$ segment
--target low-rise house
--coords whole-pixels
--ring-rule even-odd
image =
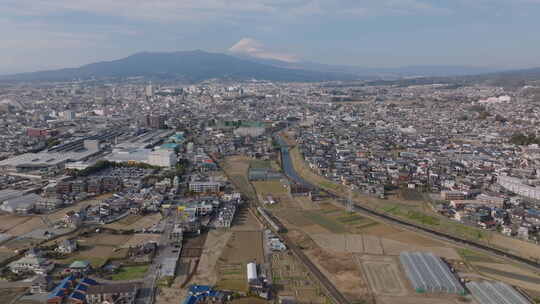
[[[30,287],[30,293],[35,294],[45,293],[50,292],[53,286],[53,282],[50,276],[42,275],[38,275],[32,282],[31,286]]]
[[[120,283],[118,284],[108,284],[89,286],[86,292],[86,302],[89,304],[101,304],[108,303],[106,304],[119,303],[132,304],[135,302],[135,298],[140,287],[138,283]]]
[[[77,242],[73,240],[64,240],[61,244],[60,243],[56,249],[57,252],[65,254],[69,254],[72,253],[77,250],[78,246],[77,247]]]
[[[40,256],[40,254],[33,250],[30,250],[25,256],[20,259],[9,264],[8,266],[12,272],[17,273],[22,273],[31,272],[42,275],[45,275],[51,271],[54,267],[54,263]]]
[[[74,261],[69,267],[69,272],[76,274],[85,274],[91,271],[91,266],[89,262],[88,261],[78,260],[79,261]]]

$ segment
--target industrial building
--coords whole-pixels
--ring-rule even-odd
[[[530,302],[522,295],[513,288],[501,282],[471,282],[466,284],[466,286],[472,294],[476,301],[480,304],[529,304]]]
[[[174,151],[166,150],[157,150],[149,153],[148,158],[148,163],[151,165],[162,167],[173,167],[176,165],[177,161],[176,155]]]
[[[465,290],[456,277],[450,270],[446,263],[431,253],[413,252],[402,252],[400,255],[400,260],[405,270],[407,276],[416,291],[420,293],[442,293],[465,294]]]

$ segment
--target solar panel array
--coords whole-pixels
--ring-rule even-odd
[[[447,264],[431,253],[413,252],[404,252],[400,254],[400,260],[404,268],[408,278],[417,292],[423,292],[436,293],[440,292],[445,293],[464,294],[465,290],[456,277],[450,270]]]
[[[467,287],[471,292],[474,298],[481,304],[530,304],[530,302],[513,288],[504,283],[498,282],[493,283],[487,282],[471,282],[466,284]]]

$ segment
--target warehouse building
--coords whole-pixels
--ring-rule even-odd
[[[456,277],[450,270],[447,264],[439,258],[430,253],[414,252],[402,252],[400,255],[400,260],[405,270],[406,275],[411,282],[415,290],[420,293],[442,293],[465,294],[465,290]]]

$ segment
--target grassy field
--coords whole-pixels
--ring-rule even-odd
[[[141,266],[124,266],[120,268],[119,272],[115,274],[112,276],[112,280],[129,280],[140,279],[144,278],[145,274],[147,271],[149,266],[148,265],[145,265]]]
[[[316,211],[303,211],[304,213],[304,217],[305,217],[314,223],[315,223],[334,233],[345,233],[349,230],[340,223],[324,215],[323,215]]]
[[[242,193],[252,200],[257,200],[257,197],[255,191],[247,178],[247,174],[250,163],[253,160],[247,157],[242,157],[234,156],[226,159],[222,165],[222,167],[227,175],[228,175],[231,181],[238,189]]]

